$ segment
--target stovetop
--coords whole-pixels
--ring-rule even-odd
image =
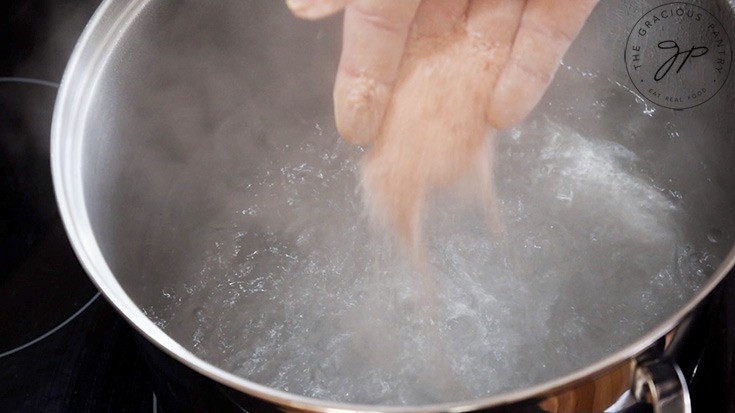
[[[141,412],[157,410],[156,399],[147,370],[134,344],[134,332],[101,297],[78,263],[68,242],[56,208],[49,166],[49,137],[52,113],[58,85],[67,59],[79,34],[99,2],[95,0],[57,2],[55,1],[5,1],[1,7],[0,48],[0,215],[0,412]]]
[[[226,407],[228,399],[220,386],[169,360],[131,328],[100,295],[77,261],[66,237],[56,206],[49,167],[49,138],[54,101],[66,62],[78,37],[100,0],[18,0],[3,3],[0,7],[0,111],[0,412],[84,412],[245,411],[239,408]],[[735,411],[735,351],[735,281],[729,280],[726,294],[701,327],[709,338],[704,351],[695,346],[682,364],[690,373],[695,412]]]

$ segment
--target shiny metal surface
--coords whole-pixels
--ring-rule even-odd
[[[637,368],[635,375],[634,394],[638,400],[647,402],[653,405],[655,413],[677,412],[688,413],[692,412],[691,405],[691,401],[685,378],[679,366],[674,363],[663,361],[655,361]]]
[[[274,411],[340,412],[345,411],[492,411],[533,406],[546,411],[602,411],[633,386],[637,365],[673,350],[676,335],[687,333],[680,326],[728,274],[735,262],[735,251],[730,251],[705,286],[672,316],[633,343],[580,370],[536,386],[481,399],[448,404],[404,407],[351,405],[309,399],[259,385],[217,367],[191,353],[144,314],[141,308],[159,296],[165,281],[186,265],[185,244],[196,237],[197,226],[219,212],[210,200],[217,180],[240,179],[259,161],[238,150],[234,137],[243,129],[256,136],[267,126],[272,135],[287,136],[309,119],[328,117],[331,112],[331,85],[339,39],[339,21],[333,19],[318,25],[293,20],[281,2],[244,1],[192,2],[105,1],[94,16],[70,60],[58,98],[52,131],[52,166],[57,197],[64,222],[79,259],[102,292],[140,332],[186,365],[244,394],[271,403]],[[643,99],[630,85],[623,54],[631,31],[643,15],[667,2],[602,0],[564,63],[579,70],[598,70],[630,91],[630,100]],[[725,187],[735,188],[731,166],[735,151],[731,132],[735,123],[730,113],[735,97],[732,80],[703,105],[671,114],[685,124],[693,122],[701,128],[701,145],[711,148],[712,160]],[[178,90],[178,111],[169,111],[165,100],[156,101],[156,90],[205,78],[204,90]],[[551,112],[580,98],[560,84],[552,88],[538,110]],[[716,14],[728,32],[733,33],[731,2],[713,0],[695,2]],[[136,269],[153,247],[165,246],[164,261],[144,272]],[[186,175],[187,187],[180,187],[174,178],[183,159],[197,164],[197,169]],[[180,39],[176,26],[190,23],[183,17],[198,12],[200,26],[186,28],[191,35]],[[151,159],[146,147],[169,144],[170,159]],[[237,173],[230,177],[217,173],[220,161],[237,165]],[[165,193],[179,191],[182,205],[175,209],[166,204]],[[673,159],[663,168],[680,169],[685,159]],[[178,139],[174,136],[209,137],[214,140]],[[216,77],[208,78],[212,65],[219,69]],[[647,102],[655,110],[666,110]]]

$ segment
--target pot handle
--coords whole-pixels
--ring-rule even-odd
[[[640,402],[646,402],[652,404],[654,413],[692,413],[689,390],[684,375],[676,362],[657,361],[639,366],[635,371],[633,392],[636,399]]]

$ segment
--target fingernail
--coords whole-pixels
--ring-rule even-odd
[[[309,19],[317,19],[325,17],[338,11],[344,7],[350,0],[333,0],[329,1],[321,0],[286,0],[287,5],[293,13],[302,18]]]
[[[305,8],[306,9],[313,4],[313,0],[287,0],[286,3],[287,5],[293,12],[298,13],[302,12]]]
[[[286,0],[286,4],[293,14],[301,18],[308,19],[316,19],[319,17],[314,14],[314,8],[318,9],[320,7],[315,7],[316,0]]]

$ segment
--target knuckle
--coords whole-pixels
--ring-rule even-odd
[[[413,16],[409,14],[397,7],[377,7],[364,4],[360,2],[355,2],[350,7],[360,19],[377,28],[388,32],[399,33],[406,31],[409,26]]]
[[[538,37],[565,45],[571,44],[575,37],[575,33],[571,32],[570,28],[545,21],[536,21],[532,22],[529,22],[527,28],[529,32]]]
[[[541,84],[546,85],[550,84],[552,78],[552,74],[544,68],[537,65],[527,64],[525,59],[514,58],[510,60],[509,64],[513,67],[520,71],[527,76]]]

